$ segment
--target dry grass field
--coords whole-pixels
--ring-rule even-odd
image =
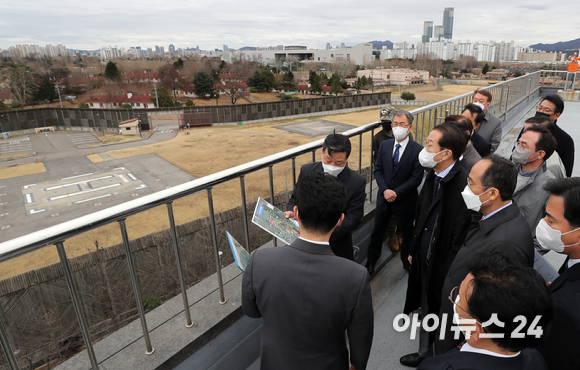
[[[323,138],[324,136],[310,137],[285,131],[272,127],[289,123],[308,121],[314,119],[323,119],[356,126],[362,126],[379,119],[379,108],[364,111],[307,118],[239,125],[193,128],[189,130],[190,135],[180,134],[170,141],[126,149],[108,151],[109,155],[116,159],[154,153],[176,166],[198,178],[224,170],[256,159]],[[118,224],[114,223],[65,241],[65,247],[70,258],[101,248],[122,242]],[[20,257],[0,265],[0,279],[4,279],[21,273],[59,262],[55,247],[51,246]],[[126,220],[130,240],[168,228],[169,224],[166,207],[162,206],[131,217]],[[181,224],[203,217],[207,217],[209,213],[207,196],[205,192],[174,201],[173,206],[176,223]],[[240,180],[232,180],[213,189],[214,209],[216,213],[241,205]],[[245,176],[245,181],[247,201],[251,202],[260,197],[269,198],[269,174],[267,168]],[[291,161],[286,161],[273,167],[274,191],[278,194],[292,189]],[[363,168],[370,165],[371,134],[366,132],[363,136],[361,161]],[[356,171],[359,167],[359,137],[353,137],[349,166]],[[309,153],[296,158],[296,177],[300,166],[313,160]],[[97,155],[87,156],[95,164],[103,159]],[[316,153],[316,160],[320,160],[320,149]],[[404,107],[409,111],[417,107]]]
[[[31,163],[29,164],[25,164],[7,167],[0,167],[0,180],[12,178],[39,173],[46,172],[46,169],[43,163]]]

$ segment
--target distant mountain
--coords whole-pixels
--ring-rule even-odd
[[[245,46],[239,49],[240,50],[255,50],[258,48],[256,47],[249,46]]]
[[[379,50],[383,48],[383,46],[385,46],[389,49],[391,49],[393,48],[393,44],[391,41],[387,40],[383,41],[372,41],[368,42],[373,44],[373,49],[377,49]]]
[[[545,44],[541,43],[533,45],[530,45],[530,47],[538,50],[553,51],[576,50],[580,49],[580,38],[565,42],[559,42],[552,44]]]

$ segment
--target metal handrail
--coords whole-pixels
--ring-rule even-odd
[[[181,291],[184,296],[184,306],[187,320],[186,328],[193,325],[189,312],[189,306],[186,295],[173,213],[171,205],[173,201],[205,190],[208,197],[212,236],[220,296],[220,303],[226,303],[222,282],[216,233],[216,226],[213,208],[212,187],[234,179],[239,179],[244,211],[243,216],[246,241],[249,249],[248,217],[245,202],[245,190],[244,177],[248,174],[267,168],[269,169],[269,184],[271,201],[274,202],[273,165],[292,159],[292,179],[294,184],[296,180],[295,160],[298,156],[312,152],[312,161],[316,160],[315,152],[322,146],[323,138],[315,141],[252,161],[133,200],[38,231],[11,240],[0,244],[0,263],[47,246],[56,245],[67,276],[67,282],[93,369],[98,369],[97,361],[93,350],[78,294],[74,284],[63,244],[69,238],[114,222],[119,222],[127,257],[128,266],[132,281],[145,340],[147,355],[154,351],[150,340],[143,310],[140,306],[140,289],[124,220],[131,216],[162,205],[167,205],[178,269]],[[506,115],[509,109],[540,88],[531,88],[532,79],[537,79],[539,86],[540,72],[534,73],[484,88],[491,91],[495,98],[491,110]],[[470,92],[416,109],[410,112],[417,118],[422,118],[422,125],[414,125],[413,133],[417,141],[422,142],[423,138],[442,117],[443,113],[456,112],[472,99],[473,92]],[[377,121],[346,131],[344,135],[351,137],[359,135],[359,173],[362,168],[362,135],[368,132],[374,137],[374,130],[381,123]],[[15,370],[15,358],[10,348],[3,322],[3,313],[0,306],[0,340],[11,368]],[[372,152],[371,161],[370,193],[369,200],[372,200]]]

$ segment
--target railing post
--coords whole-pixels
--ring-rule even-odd
[[[545,76],[544,72],[540,72],[541,74],[541,78],[540,91],[544,90],[543,89],[544,84],[545,80]]]
[[[373,154],[373,150],[372,146],[374,139],[374,129],[372,129],[371,132],[371,141],[370,162],[370,173],[369,180],[370,178],[369,185],[369,202],[372,203],[373,195],[373,184],[372,186],[373,178],[373,171],[374,165]]]
[[[501,114],[502,108],[502,104],[504,103],[503,99],[504,95],[504,89],[502,85],[501,89],[500,100],[499,108],[499,112],[498,116],[502,115]],[[504,119],[505,121],[505,116]]]
[[[246,243],[246,247],[248,251],[249,253],[250,251],[250,239],[249,234],[248,215],[246,203],[247,203],[246,199],[245,184],[245,175],[241,175],[243,176],[240,176],[240,181],[241,195],[243,215],[244,228]]]
[[[214,252],[216,263],[216,272],[218,280],[218,285],[220,293],[220,304],[225,304],[226,302],[223,285],[219,252],[217,240],[217,235],[215,217],[213,205],[212,190],[211,187],[207,189],[208,200],[208,204],[210,216],[211,227],[213,244],[214,248]]]
[[[120,226],[123,241],[125,248],[127,262],[131,279],[136,300],[137,307],[141,324],[146,347],[146,354],[151,355],[155,350],[151,344],[147,327],[140,289],[133,256],[131,251],[130,244],[126,227],[125,219],[118,221]]]
[[[296,184],[296,162],[295,164],[296,157],[293,157],[292,160],[292,176],[293,190]]]
[[[504,122],[507,118],[507,115],[509,108],[510,89],[511,85],[509,84],[508,83],[507,90],[506,105],[504,117]]]
[[[0,305],[0,342],[1,346],[11,370],[21,370],[18,364],[12,348],[10,344],[8,334],[4,326],[5,319],[5,315],[3,310]]]
[[[172,206],[172,202],[167,203],[168,213],[170,224],[170,228],[173,240],[173,244],[176,261],[177,265],[178,275],[181,291],[183,298],[184,310],[186,317],[186,327],[191,327],[195,324],[192,321],[190,313],[187,294],[183,272],[180,253],[179,249],[178,236],[176,231],[176,227],[175,223],[173,210]]]
[[[73,304],[77,317],[81,331],[82,336],[86,346],[88,356],[93,370],[99,370],[98,364],[90,338],[90,335],[78,293],[74,281],[69,262],[67,258],[63,243],[63,242],[56,243],[57,250],[63,269]]]
[[[359,161],[358,165],[359,169],[358,170],[359,174],[362,174],[362,134],[360,134],[359,137]]]
[[[274,190],[273,179],[273,166],[269,166],[269,178],[270,196],[271,204],[275,206]],[[277,247],[277,239],[278,238],[274,237],[273,242],[273,246],[276,247]]]
[[[313,150],[312,153],[312,162],[316,162],[315,153],[316,150]]]

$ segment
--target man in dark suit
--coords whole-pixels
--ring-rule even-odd
[[[441,306],[439,317],[450,317],[453,313],[453,305],[446,298],[451,290],[462,282],[470,271],[468,266],[473,256],[478,253],[485,252],[492,253],[501,252],[513,260],[531,268],[534,262],[534,245],[531,232],[527,222],[512,199],[515,187],[517,175],[516,166],[508,160],[497,155],[492,154],[474,165],[470,173],[467,186],[462,194],[467,207],[471,210],[477,212],[472,217],[470,229],[464,243],[452,263],[444,283],[441,295]],[[444,354],[456,347],[462,339],[455,340],[451,334],[451,322],[447,320],[447,325],[438,327],[440,331],[434,344],[434,355]],[[446,332],[441,340],[441,331]]]
[[[540,221],[536,229],[536,237],[539,243],[543,248],[567,255],[567,259],[560,270],[560,276],[548,285],[554,301],[554,317],[551,328],[543,343],[538,349],[543,355],[550,369],[566,370],[571,369],[576,370],[580,368],[580,247],[580,177],[559,179],[551,180],[545,184],[544,188],[550,195],[546,208],[546,217]]]
[[[502,121],[493,115],[488,110],[492,101],[492,93],[488,90],[479,90],[474,91],[473,98],[473,103],[478,103],[484,106],[484,117],[480,125],[476,130],[476,133],[491,144],[491,153],[495,152],[501,141],[502,137]]]
[[[300,226],[300,237],[290,245],[276,248],[260,248],[253,253],[244,272],[242,284],[242,307],[245,314],[254,318],[263,317],[261,349],[261,370],[307,369],[330,370],[348,370],[349,362],[358,370],[365,370],[373,339],[373,312],[369,276],[365,268],[352,261],[337,257],[332,252],[328,242],[335,227],[339,227],[345,217],[343,212],[346,207],[346,189],[337,179],[320,171],[316,171],[303,177],[296,187],[296,205],[293,210]],[[349,350],[346,345],[345,330],[348,334]]]
[[[483,105],[476,103],[468,103],[464,108],[462,115],[468,118],[472,121],[473,128],[471,140],[473,146],[477,151],[480,155],[483,158],[491,154],[492,150],[492,144],[477,132],[477,128],[478,129],[485,118],[485,115]]]
[[[392,113],[395,109],[392,105],[388,104],[380,110],[380,122],[383,129],[373,136],[372,143],[372,156],[373,164],[376,162],[378,153],[381,143],[394,137],[393,134],[391,125],[393,116]],[[400,229],[397,229],[397,222],[394,216],[391,216],[386,225],[388,236],[389,248],[394,252],[399,250],[399,241],[401,238],[401,234]],[[412,139],[412,135],[410,135],[411,141]]]
[[[448,297],[453,307],[453,320],[464,334],[467,341],[460,348],[442,355],[429,358],[422,362],[418,369],[424,370],[461,369],[482,370],[486,369],[535,370],[548,370],[546,363],[538,351],[532,348],[540,343],[551,319],[553,306],[550,294],[541,275],[532,268],[524,266],[501,253],[477,253],[468,267],[470,272],[459,286],[452,289]]]
[[[345,220],[334,231],[330,239],[330,245],[334,253],[338,256],[353,260],[353,252],[352,233],[361,223],[363,219],[366,181],[364,177],[349,168],[347,164],[351,149],[351,144],[349,138],[341,134],[330,134],[325,139],[322,148],[322,161],[305,164],[301,168],[297,183],[305,176],[314,171],[324,172],[336,177],[346,188],[347,192],[346,197],[347,207],[345,212]],[[296,196],[296,186],[292,195],[287,204],[287,212],[285,212],[287,218],[295,218],[293,208],[297,205]]]
[[[417,188],[421,181],[423,174],[423,169],[418,159],[422,146],[409,138],[409,134],[412,129],[413,117],[409,112],[402,110],[397,110],[393,112],[392,126],[394,138],[383,142],[379,148],[374,173],[378,187],[377,203],[375,211],[374,226],[371,236],[368,260],[366,266],[371,275],[374,271],[375,265],[381,255],[382,243],[386,224],[393,214],[397,220],[398,226],[402,233],[402,242],[400,246],[400,255],[404,268],[409,270],[408,253],[408,248],[413,231],[414,212],[418,196]]]
[[[553,94],[543,98],[537,108],[536,116],[546,117],[556,125],[554,135],[557,142],[557,146],[556,150],[565,168],[567,177],[571,177],[572,175],[575,157],[575,147],[573,138],[561,128],[557,124],[557,120],[563,112],[564,108],[564,102],[560,96]]]
[[[427,137],[424,148],[419,155],[419,160],[428,170],[417,204],[415,215],[414,233],[409,252],[410,271],[404,313],[408,314],[420,307],[424,316],[431,313],[438,314],[441,304],[441,291],[446,275],[457,252],[463,244],[468,230],[471,212],[466,207],[461,194],[467,183],[467,173],[458,160],[466,148],[466,139],[463,131],[451,123],[444,123],[434,127]],[[432,355],[433,334],[420,330],[419,352],[403,356],[400,360],[402,364],[416,367],[423,359]]]

